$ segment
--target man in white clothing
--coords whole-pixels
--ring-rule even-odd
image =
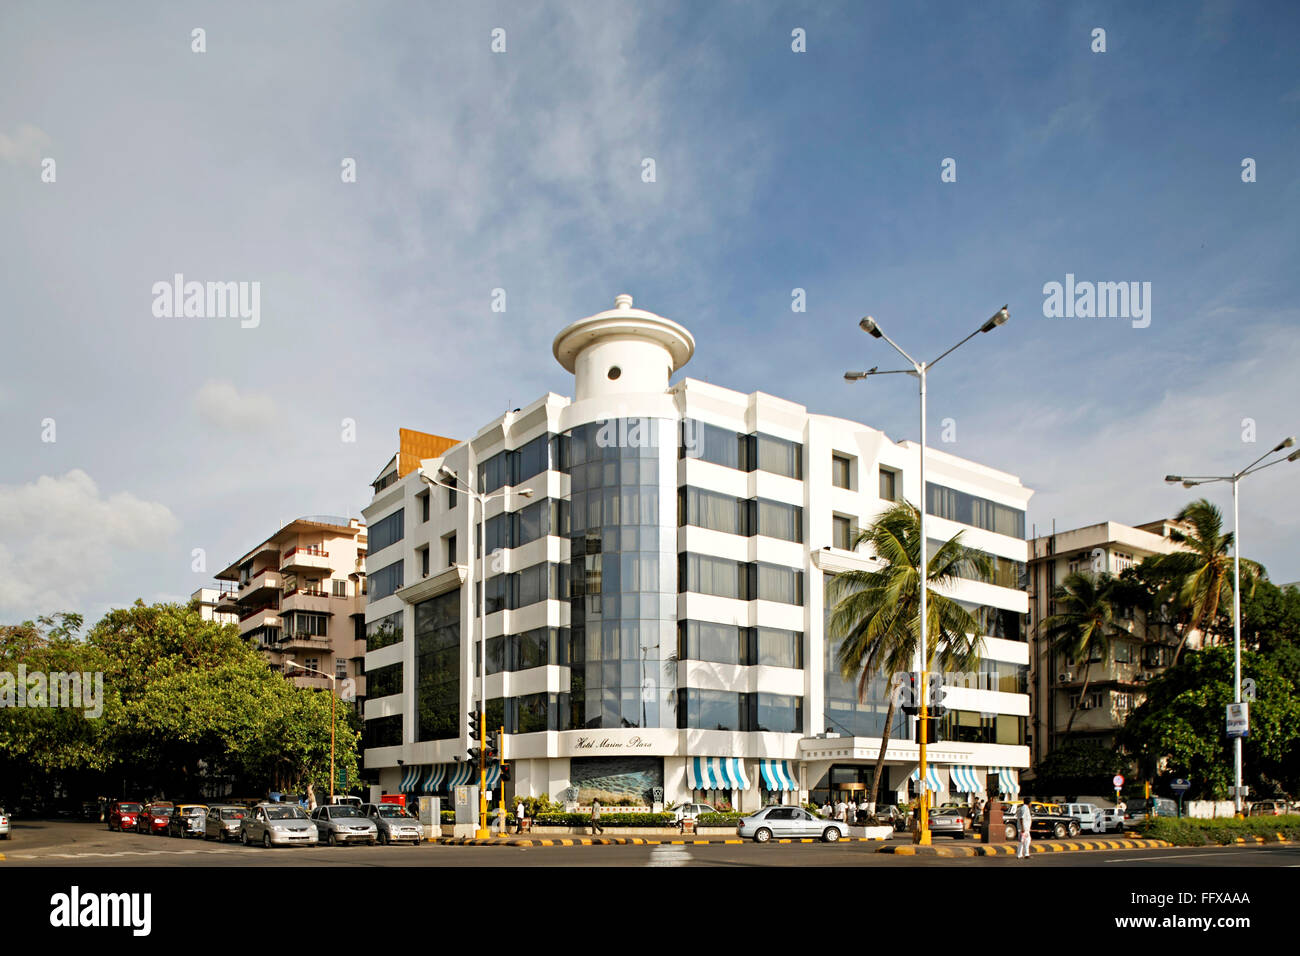
[[[1019,843],[1017,851],[1017,858],[1028,858],[1030,854],[1032,816],[1028,801],[1024,801],[1016,808],[1015,817],[1019,832]]]

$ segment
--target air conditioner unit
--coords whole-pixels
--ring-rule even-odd
[[[1065,683],[1073,681],[1073,674],[1070,672],[1064,672],[1058,675],[1058,682]]]
[[[1085,700],[1080,703],[1080,710],[1086,710],[1093,709],[1093,704],[1090,700]]]

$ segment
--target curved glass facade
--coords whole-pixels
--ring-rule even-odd
[[[676,646],[676,528],[663,518],[663,501],[674,501],[676,483],[668,468],[675,465],[675,430],[672,422],[632,418],[603,420],[578,426],[561,437],[559,468],[571,478],[570,513],[570,655],[572,728],[674,727],[675,675],[671,658]],[[665,434],[671,441],[666,458],[659,438]]]

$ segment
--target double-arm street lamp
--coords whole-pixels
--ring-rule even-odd
[[[854,382],[876,375],[899,374],[913,375],[919,382],[920,412],[919,483],[920,491],[920,546],[919,569],[920,584],[919,627],[920,684],[919,689],[919,783],[922,793],[916,842],[922,845],[931,845],[931,836],[928,825],[927,750],[927,678],[928,664],[927,629],[928,592],[927,532],[926,517],[928,497],[925,480],[927,373],[934,365],[978,334],[989,332],[1008,321],[1008,311],[1006,305],[974,331],[929,362],[918,362],[888,337],[871,316],[865,317],[859,323],[861,329],[876,338],[883,339],[906,360],[910,368],[882,371],[876,367],[864,372],[845,372],[846,381]]]
[[[486,713],[486,589],[487,577],[486,504],[491,500],[517,494],[527,499],[535,495],[532,489],[510,489],[492,494],[485,494],[475,489],[459,477],[455,471],[444,465],[439,467],[436,479],[419,470],[419,475],[426,483],[449,490],[478,502],[480,513],[478,549],[468,548],[472,562],[476,554],[481,562],[482,573],[478,574],[480,636],[480,688],[478,705],[480,785],[479,792],[480,818],[476,838],[486,839],[491,837],[487,822],[486,773],[487,728]],[[471,564],[470,581],[475,580],[475,567]]]
[[[291,658],[286,657],[284,663],[286,667],[296,667],[320,675],[330,681],[331,691],[331,734],[329,791],[331,806],[335,801],[335,712],[337,697],[336,677],[319,670],[298,663]]]
[[[1189,476],[1167,475],[1165,481],[1171,483],[1182,483],[1184,487],[1189,488],[1208,483],[1231,482],[1233,498],[1233,541],[1234,563],[1233,608],[1234,638],[1234,704],[1242,704],[1240,601],[1240,559],[1238,486],[1241,479],[1276,464],[1300,460],[1300,449],[1288,456],[1261,464],[1269,457],[1295,445],[1295,436],[1290,436],[1279,443],[1269,451],[1236,473],[1223,476]],[[1243,737],[1237,735],[1234,740],[1235,781],[1234,794],[1235,811],[1238,816],[1242,815],[1243,759]]]

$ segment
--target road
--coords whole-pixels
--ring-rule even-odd
[[[374,846],[260,849],[226,844],[106,831],[103,825],[69,821],[19,821],[12,840],[0,842],[1,866],[150,867],[191,866],[217,867],[280,866],[372,867],[545,866],[584,867],[774,866],[825,867],[1039,867],[1300,867],[1300,845],[1259,845],[1224,847],[1147,849],[1041,854],[1023,862],[1010,856],[959,858],[899,857],[876,853],[875,843],[765,845],[532,847]]]

